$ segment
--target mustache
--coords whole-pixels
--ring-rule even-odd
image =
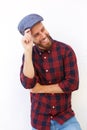
[[[45,38],[42,38],[40,41],[40,42],[44,40],[45,40],[46,37],[50,40],[51,40],[51,36],[48,34],[47,33]]]
[[[48,39],[52,41],[52,39],[50,35],[51,34],[46,34],[46,36]],[[44,37],[43,40],[42,38],[40,42],[45,39]],[[34,44],[38,44],[37,43],[33,41]],[[38,45],[40,44],[39,42]]]

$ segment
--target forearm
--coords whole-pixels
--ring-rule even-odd
[[[24,65],[23,70],[24,75],[29,78],[33,78],[34,76],[34,67],[32,62],[32,49],[30,50],[31,52],[27,51],[25,51]]]
[[[47,93],[63,93],[63,91],[58,84],[53,84],[51,85],[45,85],[45,89]]]
[[[31,88],[31,92],[34,93],[65,93],[63,91],[58,84],[46,85],[40,85],[38,82],[32,90]]]
[[[24,36],[22,38],[22,44],[24,48],[24,59],[23,72],[24,75],[29,78],[33,78],[34,76],[34,69],[32,59],[32,55],[33,43],[33,39],[32,38],[30,29],[26,29],[28,30],[25,30]]]

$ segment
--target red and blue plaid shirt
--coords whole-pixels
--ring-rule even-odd
[[[79,82],[78,69],[77,65],[76,56],[74,52],[70,46],[58,41],[52,40],[52,47],[48,50],[43,51],[43,50],[40,49],[35,45],[33,48],[32,58],[34,67],[35,69],[35,77],[32,79],[31,79],[27,77],[23,74],[23,64],[22,64],[21,68],[20,79],[23,86],[27,89],[33,88],[37,82],[43,85],[47,85],[54,84],[58,83],[64,92],[65,93],[52,94],[48,94],[44,93],[38,94],[31,93],[31,123],[33,127],[39,130],[50,130],[50,120],[55,120],[59,123],[62,124],[67,120],[73,116],[75,115],[75,114],[72,109],[71,102],[71,92],[78,89]],[[23,57],[23,62],[24,64],[24,55]]]

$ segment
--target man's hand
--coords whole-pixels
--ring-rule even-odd
[[[30,50],[31,47],[32,49],[33,44],[33,40],[30,29],[26,29],[28,30],[25,30],[24,37],[23,35],[22,42],[23,46],[25,50]]]
[[[30,91],[33,93],[45,93],[43,87],[38,83],[37,83],[34,88],[33,87]]]

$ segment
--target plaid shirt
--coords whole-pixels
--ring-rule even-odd
[[[20,79],[23,86],[27,89],[33,88],[37,82],[43,85],[48,85],[58,83],[64,92],[64,93],[53,94],[49,94],[43,93],[39,94],[30,93],[31,99],[31,123],[33,127],[39,130],[50,130],[50,120],[55,120],[59,123],[62,124],[67,120],[73,116],[75,115],[75,114],[72,109],[71,102],[71,94],[74,90],[78,89],[79,80],[77,63],[75,54],[71,47],[70,46],[58,41],[52,40],[52,47],[48,50],[42,51],[44,50],[39,49],[36,45],[33,47],[33,51],[32,56],[33,63],[35,70],[35,77],[32,79],[31,79],[27,77],[23,74],[23,64],[22,64],[21,68]],[[24,55],[23,57],[23,62],[24,64]]]

